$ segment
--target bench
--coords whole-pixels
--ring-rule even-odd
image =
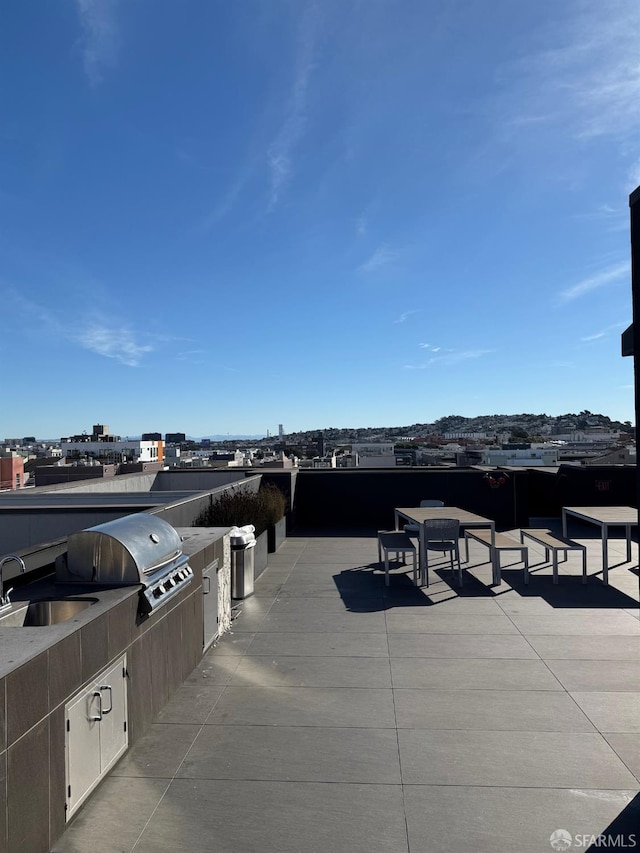
[[[418,585],[417,549],[415,544],[406,532],[398,530],[393,531],[378,531],[378,554],[379,562],[382,562],[382,554],[384,551],[385,581],[385,585],[389,587],[389,553],[392,552],[396,554],[396,561],[398,559],[401,552],[406,563],[406,553],[412,553],[413,557],[413,571],[414,583]]]
[[[568,560],[568,551],[573,550],[578,550],[582,552],[582,583],[586,585],[587,579],[586,552],[586,546],[565,537],[557,535],[546,529],[535,528],[533,529],[521,529],[520,534],[521,543],[525,536],[542,546],[545,552],[545,560],[549,562],[549,551],[553,556],[552,562],[553,570],[553,584],[559,583],[558,572],[558,552],[564,552],[564,561]]]
[[[478,529],[466,529],[464,533],[466,562],[469,563],[469,545],[468,541],[470,538],[489,547],[490,555],[490,561],[492,565],[494,585],[498,585],[501,581],[500,552],[510,550],[519,551],[524,565],[524,581],[526,585],[529,581],[528,564],[528,547],[522,543],[503,533],[494,533],[490,530]]]

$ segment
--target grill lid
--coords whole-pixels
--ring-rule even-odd
[[[66,581],[73,580],[106,585],[146,584],[151,575],[154,579],[165,572],[169,573],[174,565],[181,561],[182,549],[180,536],[172,526],[158,517],[145,513],[136,513],[71,534],[67,539]]]

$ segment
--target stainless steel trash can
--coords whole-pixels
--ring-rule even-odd
[[[243,599],[253,594],[254,588],[254,551],[256,543],[254,539],[246,543],[231,546],[231,595],[233,599]]]

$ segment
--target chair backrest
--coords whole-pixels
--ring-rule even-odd
[[[428,519],[424,521],[425,538],[427,542],[432,541],[436,541],[441,542],[445,541],[450,542],[456,542],[459,537],[460,521],[457,519],[444,518],[440,519]]]
[[[439,500],[433,500],[429,499],[420,501],[420,507],[444,507],[445,505],[443,501]]]

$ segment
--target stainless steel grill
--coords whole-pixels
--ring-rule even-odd
[[[69,536],[67,553],[56,561],[56,580],[61,583],[78,583],[102,586],[142,585],[141,596],[141,610],[147,613],[164,603],[192,580],[193,572],[182,552],[181,538],[172,526],[158,517],[144,513],[138,513],[83,530]]]

